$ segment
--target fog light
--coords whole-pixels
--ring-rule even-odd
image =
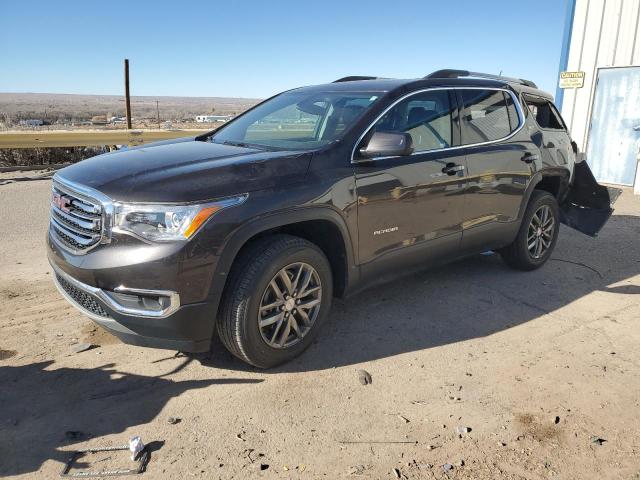
[[[167,308],[171,303],[169,298],[165,296],[133,294],[114,292],[106,292],[113,300],[122,306],[129,309],[135,309],[146,310],[155,312],[159,312]]]
[[[178,294],[176,292],[134,289],[119,287],[112,291],[103,290],[104,295],[109,298],[110,302],[116,311],[130,315],[161,317],[166,316],[174,312],[180,305]]]

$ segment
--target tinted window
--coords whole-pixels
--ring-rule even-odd
[[[560,113],[552,102],[548,102],[550,109],[554,116],[555,116],[556,120],[560,126],[560,128],[564,130],[568,130],[566,124],[563,119]]]
[[[442,90],[434,90],[413,95],[400,102],[392,108],[374,125],[372,132],[378,131],[387,132],[405,132],[411,135],[413,142],[414,152],[419,152],[450,147],[452,143],[452,107],[448,91]]]
[[[339,139],[348,128],[352,127],[381,96],[383,92],[321,92],[313,90],[299,90],[278,95],[247,112],[215,132],[210,138],[214,143],[246,144],[276,149],[306,150],[321,147]]]
[[[561,130],[565,129],[563,122],[560,117],[555,108],[548,100],[542,98],[525,95],[524,98],[529,110],[533,115],[536,121],[541,128],[550,129]]]
[[[462,101],[462,144],[469,144],[479,143],[501,139],[506,137],[518,127],[519,120],[515,106],[510,95],[505,95],[503,91],[477,90],[459,90]]]
[[[335,123],[335,128],[333,129],[336,135],[340,134],[350,126],[353,119],[358,119],[364,111],[368,108],[371,103],[371,97],[367,96],[368,97],[353,98],[346,101],[340,110],[331,120]]]
[[[520,121],[516,107],[513,101],[511,96],[505,92],[503,92],[504,97],[507,105],[507,110],[509,117],[511,129],[513,131],[518,128]]]

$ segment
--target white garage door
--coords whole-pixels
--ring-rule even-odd
[[[587,160],[597,180],[601,182],[623,185],[634,185],[640,145],[640,67],[625,67],[599,69],[592,115],[592,119],[587,151]]]

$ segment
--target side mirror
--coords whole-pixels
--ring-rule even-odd
[[[362,157],[367,158],[410,155],[413,151],[412,138],[408,133],[392,132],[375,132],[369,140],[366,146],[360,148],[359,153]]]

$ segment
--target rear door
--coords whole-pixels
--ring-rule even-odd
[[[573,149],[567,127],[558,111],[551,101],[542,97],[525,94],[523,96],[528,110],[533,116],[539,128],[539,133],[542,137],[542,146],[541,153],[549,158],[548,162],[552,165],[567,166],[572,173],[571,186],[561,206],[561,222],[589,236],[596,236],[606,223],[614,211],[612,206],[621,192],[619,189],[599,185],[586,161],[577,161],[576,153]]]
[[[533,166],[539,159],[539,150],[522,128],[524,119],[515,95],[507,89],[463,88],[457,90],[461,110],[461,139],[466,156],[468,169],[468,183],[465,195],[462,248],[466,253],[503,246],[505,240],[517,231],[517,219],[527,185],[532,175]]]
[[[445,89],[430,89],[410,94],[390,107],[369,129],[355,149],[354,166],[358,203],[359,253],[364,275],[392,267],[397,268],[410,264],[457,253],[460,245],[464,187],[466,182],[464,153],[455,147],[459,141],[459,129],[455,93]],[[410,155],[359,160],[357,153],[375,131],[410,133],[415,151]]]

